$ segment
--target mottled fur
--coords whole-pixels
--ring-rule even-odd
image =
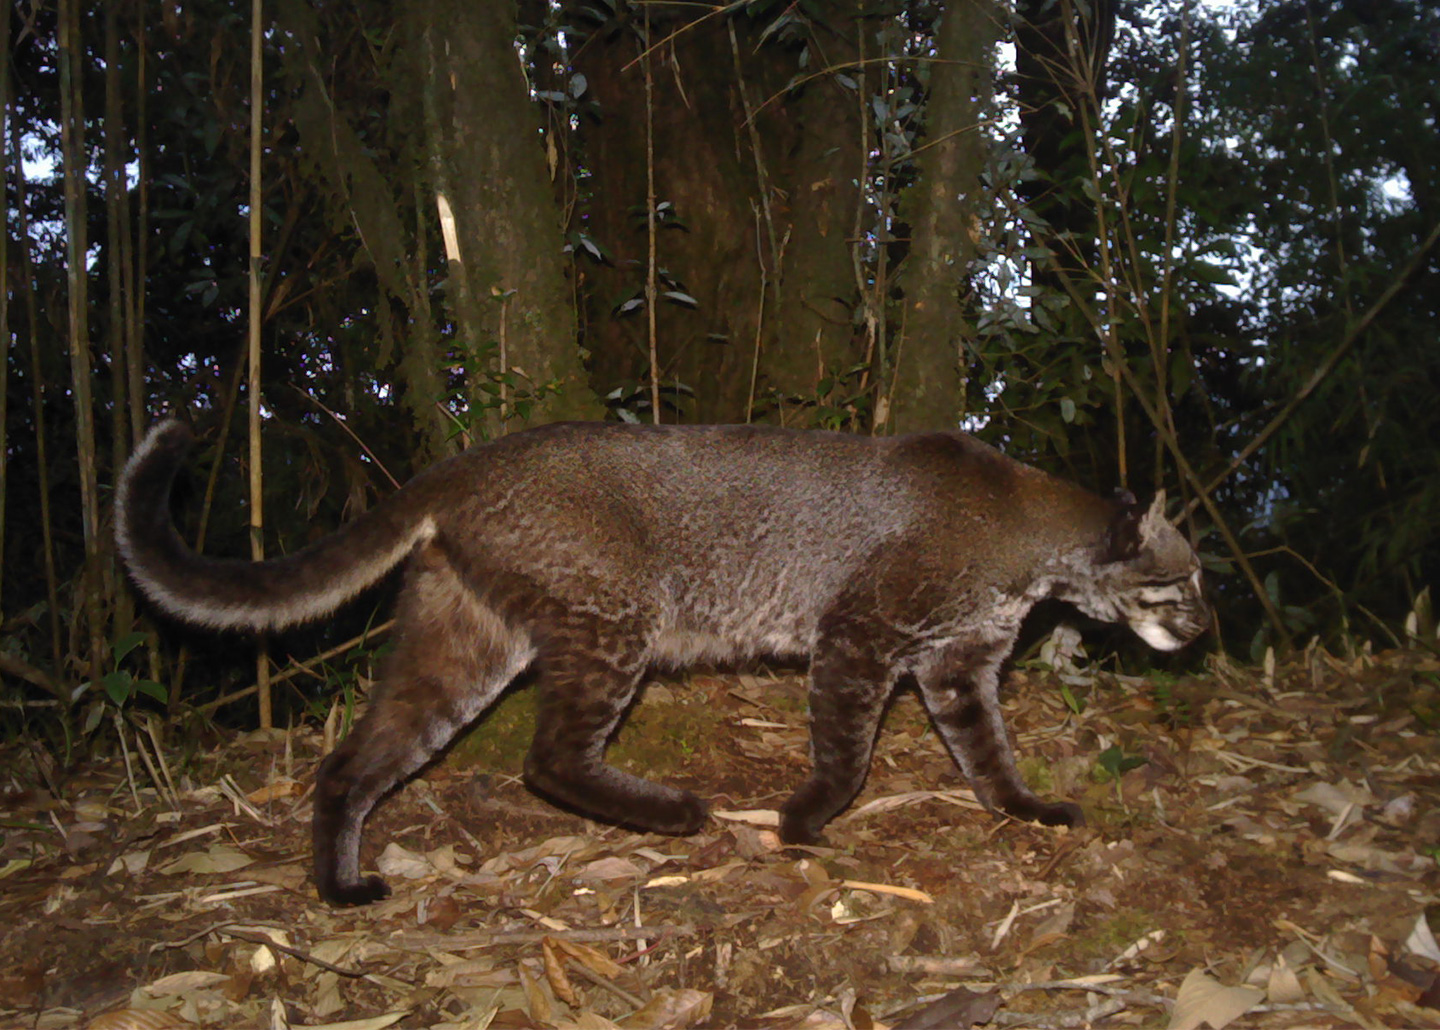
[[[153,429],[127,467],[117,490],[117,540],[136,583],[159,607],[202,626],[259,631],[321,617],[408,557],[393,652],[367,714],[318,771],[314,823],[315,873],[321,897],[341,905],[370,902],[388,893],[383,881],[359,872],[360,832],[373,805],[485,710],[518,674],[530,668],[540,694],[540,721],[525,764],[526,779],[538,792],[603,819],[669,833],[693,833],[706,819],[705,804],[690,793],[641,779],[604,763],[605,748],[649,667],[770,655],[809,659],[812,774],[782,807],[781,838],[792,843],[813,841],[862,785],[882,708],[900,676],[913,676],[943,740],[987,807],[1022,818],[1057,825],[1083,821],[1077,806],[1036,799],[1018,775],[997,699],[998,671],[1029,608],[1042,597],[1061,597],[1101,620],[1128,622],[1149,644],[1169,650],[1195,638],[1208,623],[1194,551],[1164,517],[1162,497],[1146,510],[1132,500],[1104,500],[1013,460],[960,432],[881,438],[758,427],[652,427],[592,424],[554,425],[519,433],[437,464],[360,519],[293,555],[258,563],[196,557],[178,538],[168,512],[169,491],[191,435],[171,421]]]

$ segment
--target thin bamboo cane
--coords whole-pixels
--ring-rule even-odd
[[[8,383],[11,357],[11,340],[9,320],[9,291],[6,287],[10,277],[8,245],[8,230],[0,232],[0,605],[3,605],[3,584],[6,529],[5,515],[9,489],[8,468],[9,443],[8,436]],[[10,23],[8,15],[0,23],[0,118],[8,122],[13,116],[10,110],[9,86],[10,78]],[[8,153],[0,153],[0,186],[0,193],[6,192],[5,187],[8,176]],[[20,159],[17,151],[16,161],[18,165]],[[0,152],[4,141],[0,140]]]
[[[252,0],[250,172],[249,208],[249,303],[248,320],[250,504],[251,551],[254,561],[264,558],[263,529],[263,472],[262,468],[260,378],[261,365],[260,342],[261,296],[260,268],[262,215],[261,162],[263,97],[262,56],[262,0]],[[257,677],[260,727],[267,729],[273,726],[272,700],[269,679],[268,649],[263,639],[257,657]]]
[[[106,659],[98,576],[99,510],[88,308],[87,237],[85,202],[85,174],[88,162],[84,147],[84,117],[81,87],[81,65],[84,57],[78,0],[59,0],[59,58],[62,116],[62,141],[69,324],[68,328],[72,395],[74,403],[85,562],[81,585],[89,647],[90,678],[98,683]]]
[[[648,257],[645,289],[652,420],[656,424],[661,423],[656,303],[657,297],[657,239],[653,128],[654,117],[653,96],[653,77],[650,53],[650,10],[647,4],[644,14],[645,48],[642,59],[645,94],[645,129],[647,196],[646,214]]]
[[[20,283],[26,306],[26,321],[29,337],[29,361],[35,436],[43,562],[50,630],[52,671],[58,677],[63,665],[62,630],[60,616],[58,582],[55,559],[53,518],[50,501],[50,470],[45,411],[45,386],[38,328],[39,320],[28,213],[28,199],[23,164],[19,159],[21,151],[19,121],[10,119],[10,152],[16,156],[14,166],[17,208],[17,226],[20,249]]]

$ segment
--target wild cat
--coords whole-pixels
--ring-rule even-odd
[[[535,791],[601,819],[665,833],[694,833],[708,816],[700,798],[606,765],[605,749],[649,667],[767,655],[808,659],[812,772],[782,806],[779,835],[787,843],[811,842],[860,790],[883,707],[899,679],[912,677],[943,741],[987,808],[1049,825],[1083,822],[1077,805],[1039,800],[1019,777],[997,699],[998,672],[1030,607],[1054,596],[1103,621],[1124,622],[1156,649],[1178,649],[1209,626],[1195,550],[1164,516],[1163,494],[1145,507],[1129,496],[1104,499],[1011,459],[958,431],[880,438],[759,426],[550,425],[501,438],[434,465],[362,517],[294,554],[258,562],[198,557],[181,541],[169,512],[170,487],[192,439],[189,429],[171,420],[153,428],[124,470],[116,495],[116,540],[135,582],[152,602],[181,620],[218,629],[269,630],[321,618],[405,561],[393,651],[363,719],[318,769],[313,822],[315,880],[321,897],[334,904],[366,904],[390,893],[382,879],[360,873],[361,826],[379,799],[430,759],[527,669],[540,693],[540,715],[524,771]]]

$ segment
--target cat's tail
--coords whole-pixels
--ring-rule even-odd
[[[435,536],[435,523],[410,491],[403,490],[336,532],[290,555],[261,561],[209,558],[196,554],[177,534],[169,509],[173,480],[194,438],[188,426],[171,419],[153,426],[125,467],[117,487],[115,503],[115,531],[118,548],[133,579],[148,599],[183,621],[214,628],[258,631],[295,625],[329,613],[389,572],[419,544]]]

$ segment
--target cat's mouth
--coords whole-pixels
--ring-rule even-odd
[[[1165,651],[1178,650],[1199,636],[1205,627],[1202,623],[1188,624],[1178,628],[1157,620],[1140,619],[1130,622],[1131,629],[1154,649]]]

